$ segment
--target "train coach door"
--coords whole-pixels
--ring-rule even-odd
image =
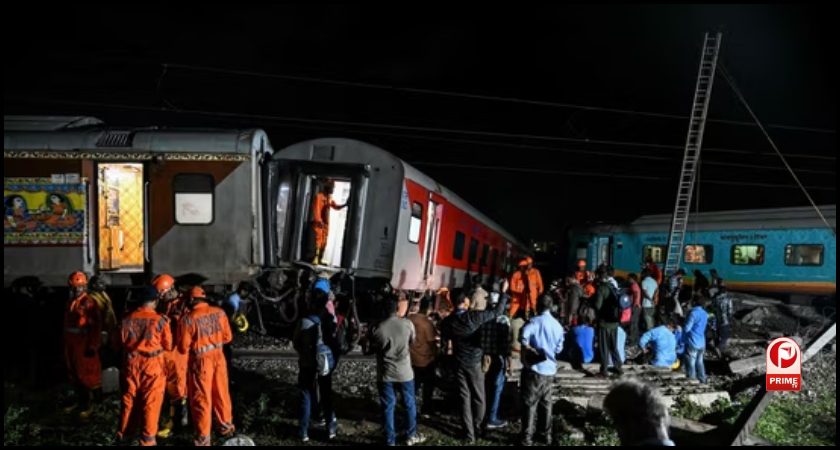
[[[439,196],[432,194],[428,204],[427,210],[426,233],[425,239],[426,247],[424,254],[424,280],[430,279],[434,274],[435,261],[437,253],[439,232],[443,209],[443,205]]]
[[[144,271],[146,236],[146,200],[144,190],[144,169],[141,163],[102,163],[97,166],[98,203],[97,214],[98,269],[105,271],[140,272]]]
[[[610,265],[612,260],[611,243],[611,237],[607,236],[599,236],[595,238],[596,242],[595,267],[601,266],[603,264]]]

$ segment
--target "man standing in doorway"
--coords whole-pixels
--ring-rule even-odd
[[[311,220],[311,226],[314,234],[315,242],[315,252],[313,264],[323,264],[323,258],[329,232],[329,218],[330,208],[339,210],[347,206],[347,203],[338,206],[332,199],[332,195],[335,187],[335,183],[333,179],[328,179],[323,182],[322,191],[317,193],[312,203]]]

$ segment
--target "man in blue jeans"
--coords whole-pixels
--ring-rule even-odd
[[[377,325],[372,335],[371,346],[377,357],[377,371],[380,402],[383,409],[385,441],[388,446],[396,445],[396,434],[394,420],[394,414],[396,406],[396,390],[401,391],[406,410],[406,430],[407,446],[423,443],[426,439],[417,432],[414,375],[411,364],[409,347],[416,335],[414,325],[407,319],[398,317],[397,312],[398,298],[393,294],[386,294],[383,300],[384,311],[389,317]]]
[[[522,350],[523,367],[522,372],[522,445],[529,446],[533,444],[533,436],[538,426],[543,439],[546,445],[551,445],[552,441],[553,404],[552,395],[554,377],[557,371],[557,357],[563,349],[564,330],[560,324],[551,314],[552,298],[546,294],[538,298],[537,310],[539,314],[531,318],[521,331],[519,338]]]
[[[308,442],[311,413],[320,409],[325,418],[329,439],[333,439],[337,432],[337,423],[332,400],[332,370],[327,376],[317,375],[316,360],[317,346],[320,340],[332,349],[337,357],[337,344],[334,340],[335,332],[335,325],[331,317],[326,310],[326,305],[329,297],[327,293],[319,289],[314,289],[310,298],[308,315],[301,319],[294,333],[293,344],[299,356],[298,388],[301,396],[299,424],[299,437],[302,442]]]
[[[684,328],[684,338],[686,346],[686,374],[688,379],[697,378],[701,383],[705,383],[706,379],[704,363],[704,356],[706,343],[705,338],[705,332],[708,320],[708,315],[703,306],[703,298],[698,298],[687,316]]]
[[[485,376],[487,391],[488,409],[484,427],[489,430],[504,428],[508,422],[499,419],[498,414],[501,397],[507,378],[507,374],[511,352],[511,331],[509,318],[502,313],[493,321],[486,323],[481,327],[482,349],[484,353],[484,365],[489,361],[489,367]],[[500,286],[496,282],[490,295],[490,309],[504,310],[508,295],[500,292]]]

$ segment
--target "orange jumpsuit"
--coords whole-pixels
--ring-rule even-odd
[[[172,403],[177,403],[187,397],[187,380],[188,354],[179,352],[173,346],[173,350],[164,352],[164,359],[166,370],[166,392],[169,398]],[[169,318],[175,342],[178,338],[177,333],[177,328],[181,319],[187,312],[185,299],[182,295],[170,301],[166,305],[165,315]]]
[[[183,353],[191,353],[188,373],[190,406],[197,434],[195,442],[196,446],[210,446],[211,419],[215,418],[221,435],[226,436],[236,431],[232,421],[232,408],[228,386],[228,377],[225,357],[223,353],[223,345],[232,341],[232,333],[227,317],[222,309],[200,301],[179,323],[178,342],[178,350]]]
[[[166,377],[163,354],[172,349],[173,343],[169,320],[166,316],[159,314],[149,307],[144,306],[137,309],[123,319],[120,333],[120,337],[126,356],[124,375],[124,389],[118,435],[120,437],[125,435],[136,399],[142,411],[143,422],[140,440],[140,444],[146,446],[155,445],[159,419],[166,385]]]
[[[519,308],[523,308],[527,311],[535,312],[538,297],[542,294],[544,289],[540,271],[536,268],[532,268],[527,271],[523,280],[523,270],[517,270],[511,277],[510,284],[511,298],[510,317],[514,317]]]
[[[65,359],[71,381],[84,387],[90,391],[101,387],[101,365],[98,353],[101,342],[101,331],[102,327],[100,311],[95,301],[86,292],[70,300],[64,318]]]
[[[315,237],[317,253],[321,254],[326,246],[329,229],[329,208],[340,209],[338,205],[332,200],[330,195],[320,192],[316,196],[312,205],[312,225]]]

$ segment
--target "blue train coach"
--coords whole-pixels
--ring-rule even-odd
[[[827,228],[812,207],[803,207],[710,212],[691,215],[686,234],[682,266],[688,274],[687,282],[691,282],[691,274],[697,268],[706,274],[714,267],[723,278],[731,290],[747,292],[815,296],[836,295],[836,238],[834,234],[836,211],[835,204],[819,207],[832,229]],[[586,259],[590,271],[603,262],[614,266],[619,277],[639,271],[645,258],[650,256],[660,267],[664,267],[671,214],[645,215],[627,225],[597,225],[572,230],[570,236],[570,260]]]

